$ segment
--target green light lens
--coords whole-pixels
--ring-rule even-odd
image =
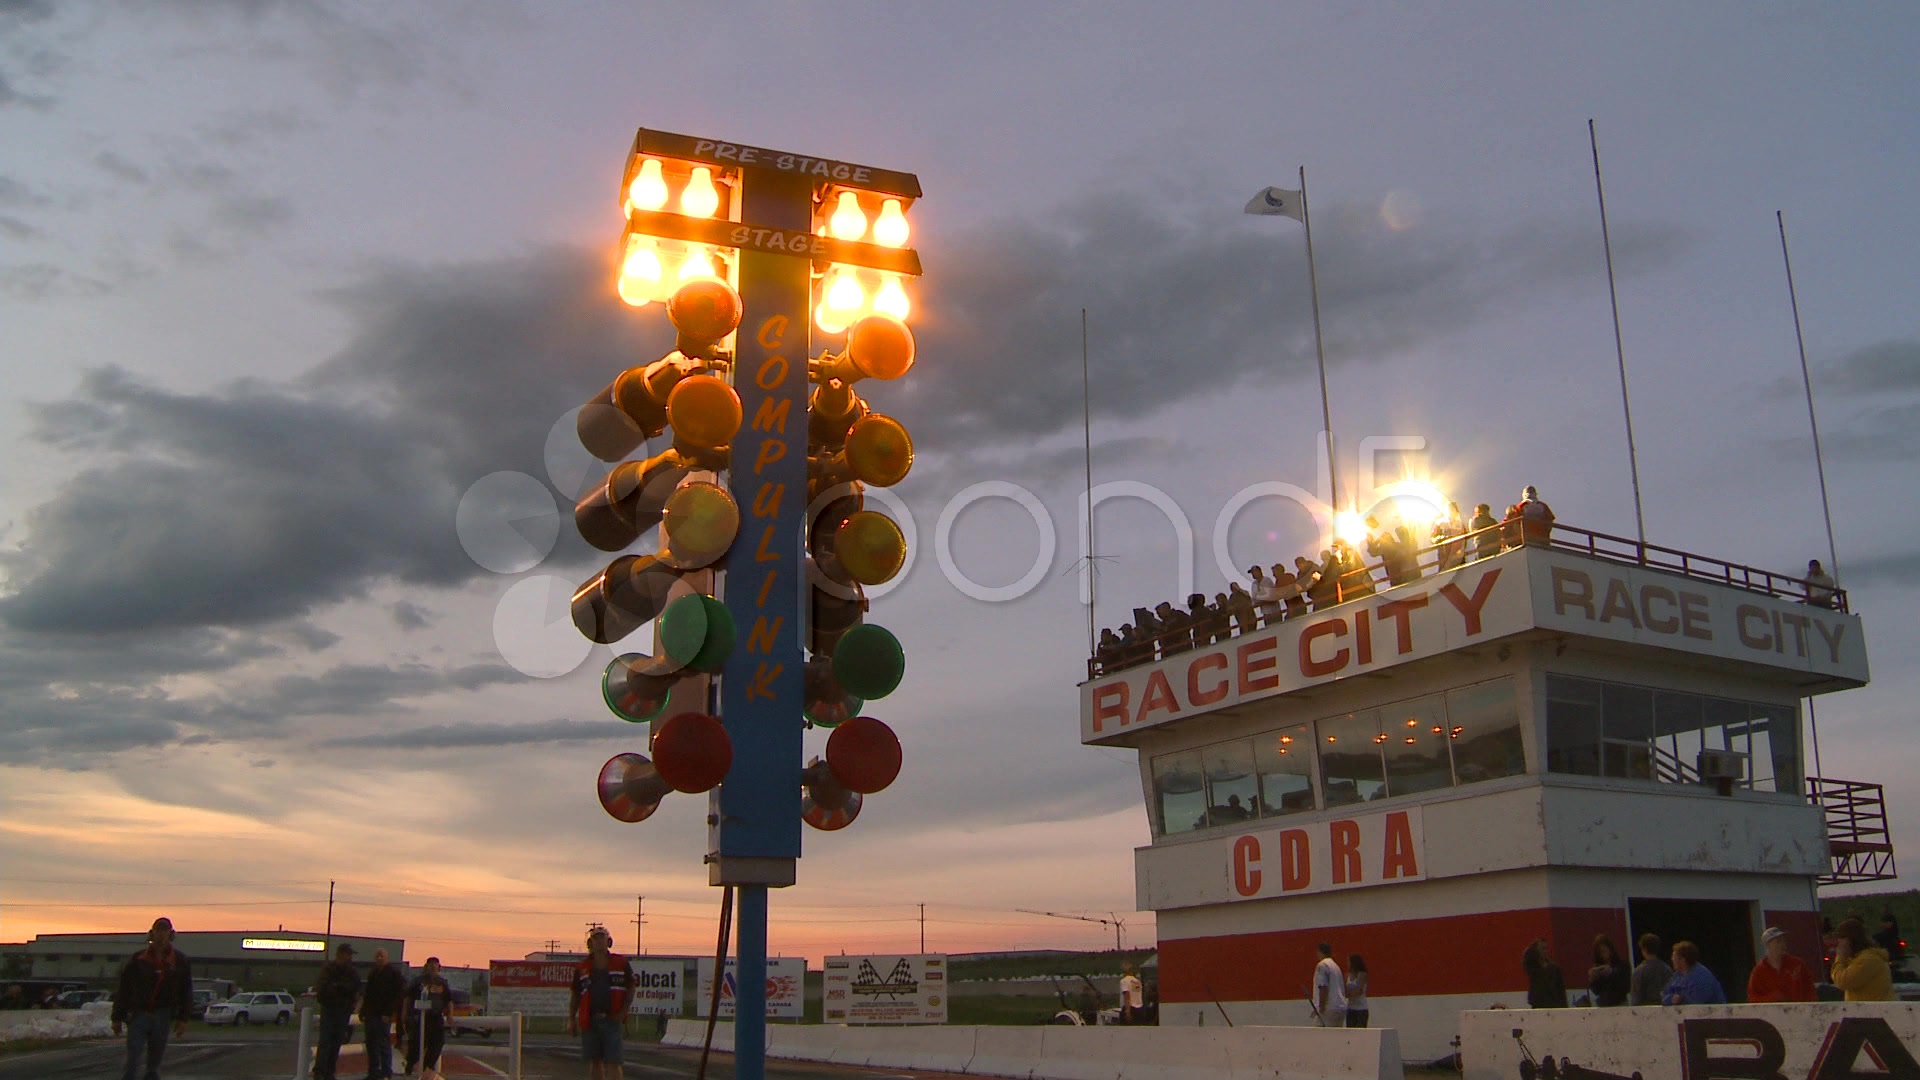
[[[834,649],[833,670],[835,677],[847,692],[868,701],[884,698],[898,687],[904,675],[904,652],[896,637],[884,628],[873,624],[862,624],[848,629],[840,637]]]
[[[628,653],[617,657],[605,668],[602,681],[603,699],[613,713],[621,719],[635,723],[646,722],[659,715],[667,705],[671,680],[657,680],[638,674],[637,670],[647,664],[651,658],[639,653]]]
[[[719,670],[733,646],[735,639],[735,624],[725,605],[710,596],[694,593],[679,597],[669,604],[660,617],[659,631],[661,649],[674,664],[696,671],[711,673]]]

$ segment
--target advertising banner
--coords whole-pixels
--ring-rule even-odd
[[[804,1013],[804,994],[805,958],[768,957],[767,962],[766,1001],[768,1017],[800,1019]],[[695,1016],[706,1018],[712,997],[714,964],[712,957],[701,957],[698,962]],[[719,1016],[724,1019],[734,1017],[736,981],[736,961],[728,958],[721,986]]]
[[[945,954],[828,956],[824,962],[824,1018],[825,1023],[866,1024],[944,1024],[947,1020],[947,958]]]
[[[633,1014],[679,1016],[684,1012],[684,962],[679,959],[655,959],[633,958],[631,963],[635,973],[637,985],[632,994],[630,1010]]]
[[[565,1017],[575,965],[564,961],[512,961],[494,960],[489,963],[488,1011],[496,1015],[518,1012],[531,1017]]]
[[[576,965],[567,961],[494,961],[489,964],[488,1012],[497,1015],[519,1012],[526,1016],[566,1017]],[[679,1016],[684,1010],[684,961],[678,958],[666,959],[631,958],[637,984],[630,996],[630,1014]]]

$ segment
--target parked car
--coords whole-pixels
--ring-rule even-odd
[[[209,1004],[203,1017],[209,1025],[222,1025],[230,1023],[239,1026],[258,1023],[286,1024],[293,1018],[297,1003],[291,994],[283,992],[241,992],[224,1002]]]
[[[208,989],[194,989],[192,993],[190,1006],[188,1011],[191,1018],[204,1019],[207,1009],[217,1001],[213,991]]]
[[[62,1009],[80,1009],[92,1002],[107,1002],[111,1000],[111,992],[106,990],[70,990],[59,995],[55,1002],[56,1007]]]

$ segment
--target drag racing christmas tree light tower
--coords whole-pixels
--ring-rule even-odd
[[[922,192],[911,173],[642,128],[627,157],[619,197],[625,217],[617,292],[632,307],[663,305],[677,336],[672,352],[621,372],[578,413],[581,444],[614,467],[575,507],[581,537],[617,557],[573,595],[575,625],[595,643],[614,645],[652,628],[652,652],[622,652],[606,667],[602,695],[616,716],[650,726],[648,752],[616,754],[599,771],[602,808],[621,822],[644,821],[670,791],[709,792],[709,883],[738,889],[735,1072],[745,1080],[764,1078],[768,889],[796,883],[802,821],[826,831],[845,827],[899,772],[902,748],[889,726],[861,711],[899,686],[905,666],[902,648],[890,631],[866,621],[867,590],[899,575],[908,555],[900,526],[866,502],[869,491],[904,480],[913,462],[913,441],[901,423],[872,409],[855,386],[901,378],[916,361],[907,282],[921,273],[906,213]],[[821,756],[803,764],[807,729],[832,729]],[[635,456],[669,431],[670,445]],[[627,550],[657,532],[646,554]]]

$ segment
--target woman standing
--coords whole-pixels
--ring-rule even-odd
[[[1367,994],[1368,970],[1363,957],[1359,954],[1350,954],[1345,983],[1345,991],[1348,1003],[1345,1026],[1349,1028],[1364,1028],[1368,1027],[1369,1009]]]
[[[1522,963],[1528,979],[1528,1003],[1531,1008],[1566,1008],[1568,1003],[1562,971],[1552,958],[1550,947],[1545,939],[1536,939],[1523,954]]]
[[[1588,972],[1588,987],[1593,1003],[1597,1008],[1626,1005],[1630,988],[1631,968],[1621,960],[1609,936],[1603,933],[1595,938],[1592,953],[1593,965]]]
[[[1846,1001],[1889,1001],[1896,1000],[1892,988],[1890,967],[1886,952],[1872,943],[1861,920],[1849,917],[1836,927],[1835,957],[1830,974],[1832,983],[1842,989]]]

